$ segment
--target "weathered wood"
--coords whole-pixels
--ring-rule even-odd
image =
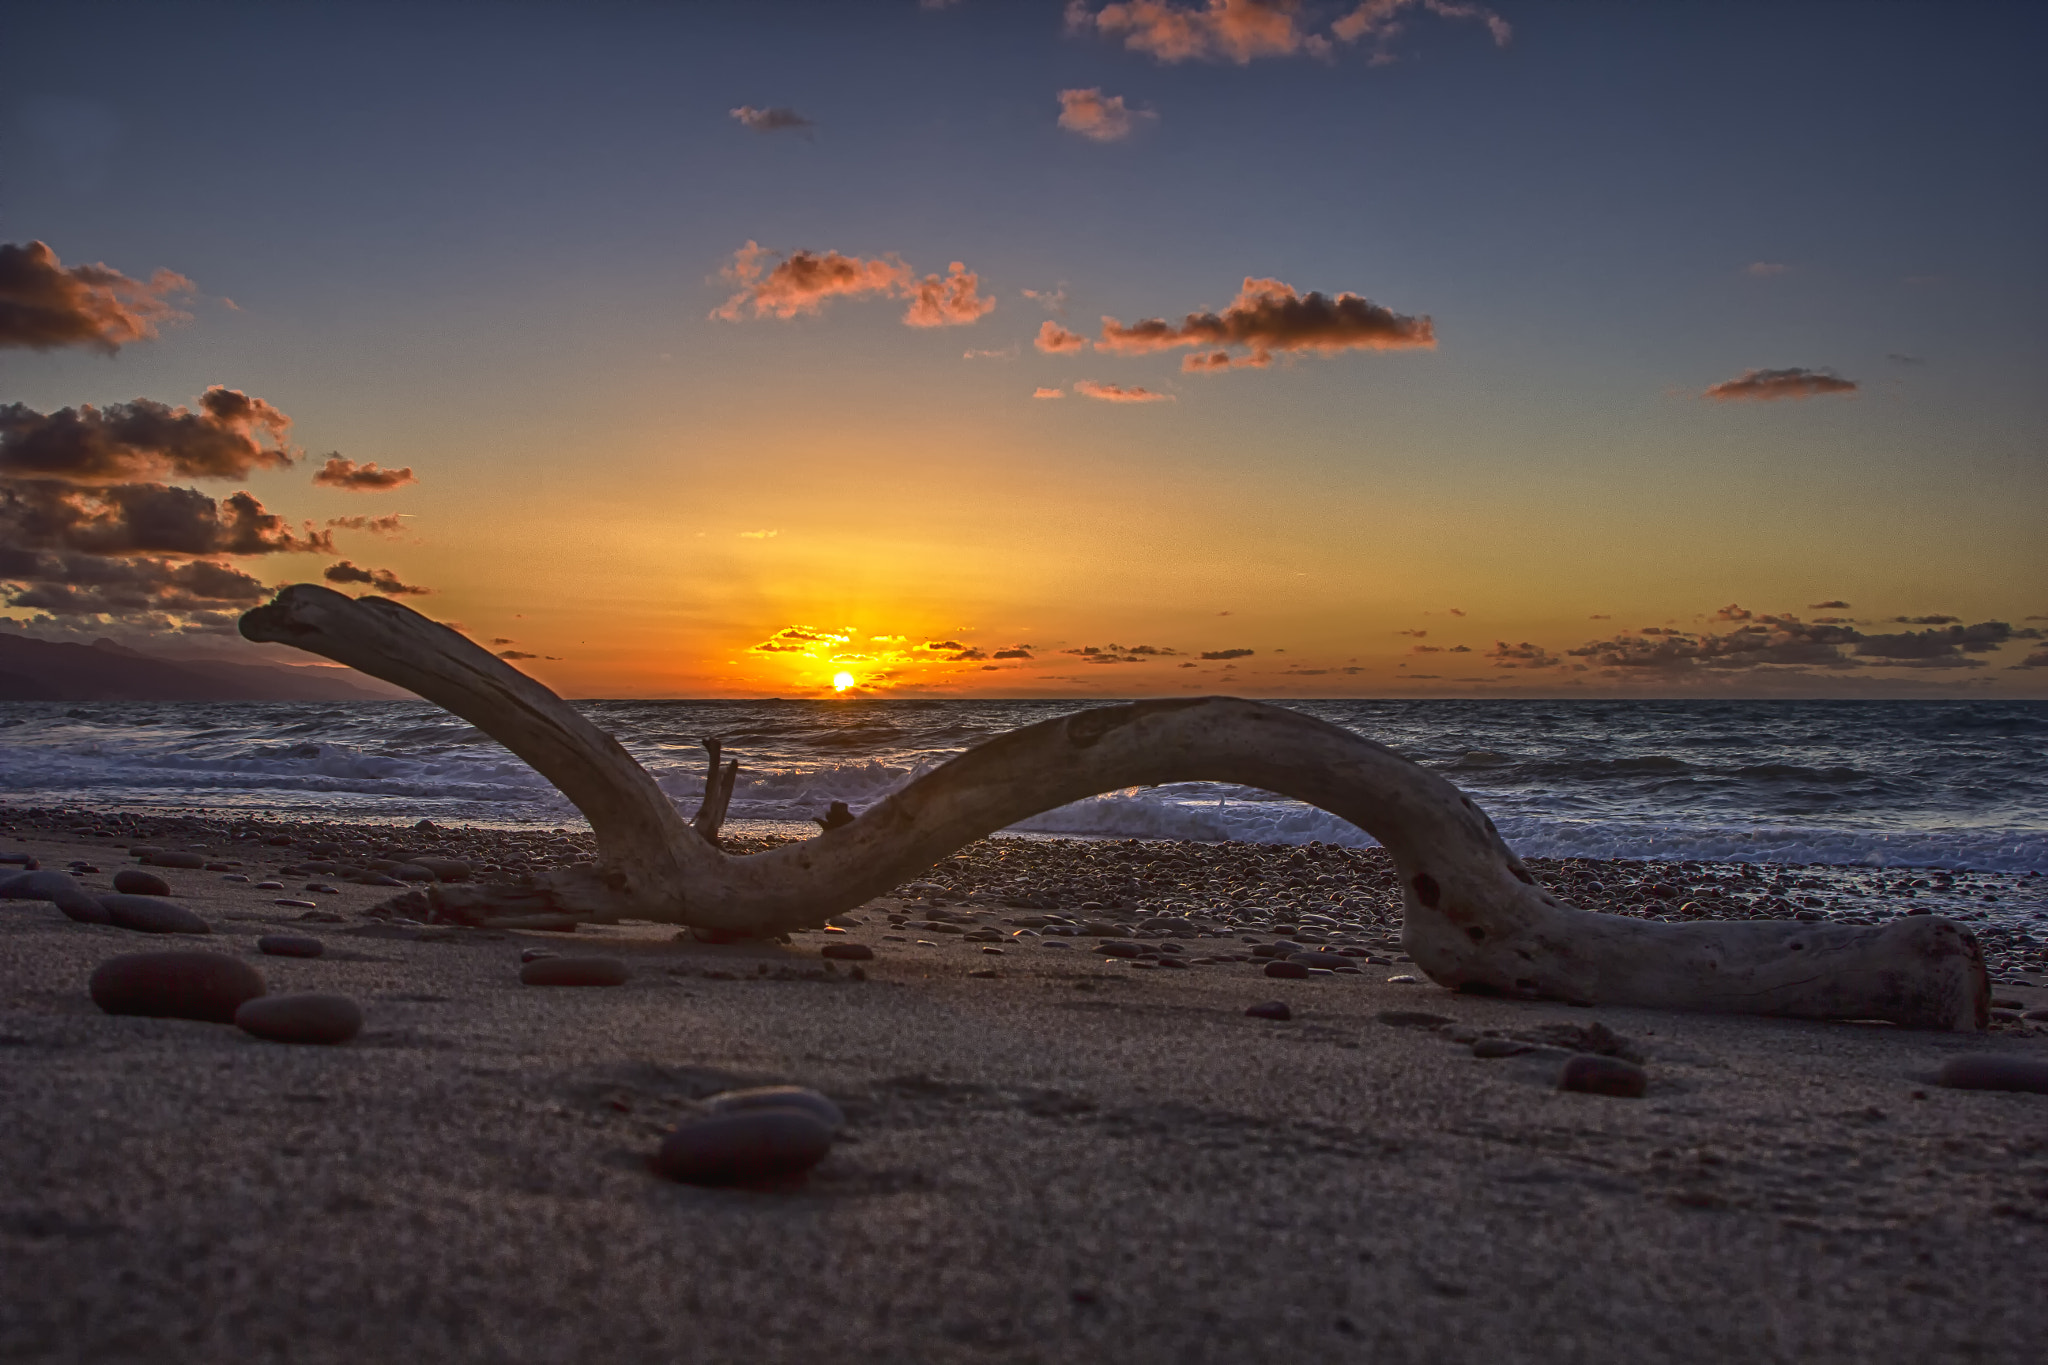
[[[599,864],[554,871],[547,885],[557,908],[589,919],[643,918],[760,935],[815,925],[889,890],[974,839],[1070,801],[1125,787],[1192,781],[1232,782],[1293,797],[1355,823],[1385,846],[1399,871],[1405,895],[1404,945],[1421,970],[1444,986],[1525,998],[1806,1017],[1883,1019],[1914,1027],[1978,1029],[1988,1021],[1989,985],[1975,939],[1958,924],[1928,916],[1868,927],[1763,921],[1658,922],[1579,911],[1542,889],[1475,804],[1448,781],[1374,742],[1293,710],[1227,697],[1161,700],[1092,709],[1016,730],[971,749],[819,837],[743,857],[728,856],[686,825],[669,799],[621,747],[548,690],[460,635],[394,602],[297,584],[242,618],[243,635],[313,651],[419,693],[470,721],[534,766],[586,814],[599,841]]]
[[[735,759],[721,769],[722,742],[715,738],[707,737],[702,742],[708,753],[708,766],[704,795],[690,825],[705,839],[715,845],[729,806],[736,782],[738,763]]]

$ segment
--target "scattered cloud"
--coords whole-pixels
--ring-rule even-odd
[[[754,530],[741,531],[737,533],[739,538],[764,540],[779,537],[780,530],[770,529]]]
[[[102,264],[64,267],[54,251],[40,240],[22,245],[0,242],[0,346],[45,350],[75,346],[114,355],[123,345],[157,337],[159,324],[186,320],[187,316],[170,303],[170,297],[192,293],[195,287],[185,276],[160,269],[145,283]]]
[[[405,584],[391,570],[362,568],[345,559],[323,569],[323,578],[330,583],[367,585],[389,596],[426,595],[431,589]]]
[[[979,276],[966,270],[963,262],[950,262],[948,276],[927,275],[910,289],[911,303],[903,318],[906,325],[924,327],[972,324],[996,308],[995,298],[979,294]]]
[[[528,660],[540,657],[538,654],[514,649],[505,649],[497,652],[496,657],[507,661]]]
[[[1021,296],[1037,303],[1055,315],[1064,316],[1067,299],[1066,286],[1064,284],[1053,290],[1038,290],[1026,289],[1020,290]]]
[[[403,531],[403,519],[406,514],[393,513],[375,517],[357,515],[329,518],[325,523],[328,528],[358,531],[381,536],[396,536]]]
[[[1418,10],[1446,18],[1484,21],[1497,46],[1506,44],[1513,34],[1509,23],[1487,7],[1458,0],[1364,0],[1334,19],[1326,32],[1315,31],[1320,17],[1297,0],[1124,0],[1094,10],[1086,0],[1070,0],[1065,14],[1068,31],[1122,39],[1125,47],[1169,64],[1190,60],[1223,61],[1244,65],[1257,58],[1301,56],[1328,60],[1338,43],[1371,45],[1374,64],[1394,60],[1387,47],[1402,30],[1401,15]]]
[[[793,318],[801,314],[815,315],[831,299],[902,293],[912,287],[915,275],[899,258],[864,260],[830,251],[821,254],[799,250],[769,268],[762,265],[767,252],[751,239],[720,274],[742,287],[711,316],[735,322],[749,306],[755,317]]]
[[[1406,629],[1396,632],[1398,635],[1409,636],[1420,639],[1427,636],[1429,630],[1425,629]]]
[[[995,299],[979,294],[979,277],[957,261],[950,264],[948,276],[928,275],[921,278],[897,256],[863,259],[832,252],[797,251],[769,266],[764,263],[771,253],[750,239],[721,271],[721,277],[741,287],[710,315],[725,321],[739,321],[746,315],[789,319],[802,315],[816,315],[832,299],[874,296],[906,298],[910,303],[901,321],[913,328],[971,324],[995,309]]]
[[[1060,127],[1099,142],[1117,141],[1128,137],[1139,122],[1157,119],[1153,111],[1128,109],[1123,96],[1104,96],[1100,88],[1061,90],[1057,96],[1062,109],[1057,122]]]
[[[1904,353],[1892,352],[1886,354],[1886,360],[1896,364],[1908,366],[1917,366],[1925,363],[1923,358]]]
[[[1866,667],[1975,668],[1982,664],[1968,656],[1992,652],[2015,640],[2041,638],[2042,632],[1995,621],[1892,634],[1865,635],[1841,617],[1805,622],[1794,616],[1745,613],[1738,628],[1721,634],[1652,627],[1608,640],[1593,641],[1567,652],[1610,670],[1659,670],[1667,674],[1688,674],[1700,668],[1741,669],[1765,666],[1836,671]]]
[[[1753,613],[1733,603],[1717,609],[1714,615],[1717,620],[1728,622],[1748,621],[1753,618]]]
[[[1035,388],[1032,397],[1036,399],[1060,399],[1064,397],[1064,391],[1056,387],[1039,386]]]
[[[1931,626],[1957,624],[1961,621],[1960,617],[1944,614],[1933,614],[1913,617],[1899,616],[1892,618],[1892,623],[1901,624]]]
[[[1555,667],[1564,661],[1542,648],[1526,641],[1514,645],[1504,641],[1498,641],[1486,657],[1494,661],[1495,668],[1512,668],[1535,669]]]
[[[194,478],[243,478],[256,469],[290,466],[296,454],[283,444],[290,419],[264,401],[231,389],[212,387],[200,397],[197,412],[141,398],[100,408],[87,405],[41,414],[20,403],[0,405],[0,478],[53,478],[75,483],[112,483],[166,476]]]
[[[1074,392],[1101,401],[1120,403],[1146,403],[1175,401],[1174,396],[1155,392],[1141,387],[1125,387],[1120,385],[1089,380],[1078,380],[1073,385]]]
[[[1857,382],[1841,378],[1829,371],[1818,371],[1794,367],[1782,369],[1750,369],[1737,378],[1710,386],[1700,396],[1715,401],[1770,401],[1808,398],[1819,395],[1853,393],[1861,387]]]
[[[1227,660],[1251,656],[1256,652],[1247,648],[1228,649],[1202,652],[1199,657],[1205,661]]]
[[[763,133],[794,130],[807,130],[815,126],[813,122],[790,107],[782,106],[763,108],[741,106],[730,111],[730,117],[752,131]]]
[[[1029,660],[1034,657],[1029,651],[1023,648],[1010,648],[996,651],[991,657],[999,660],[1010,659]]]
[[[1033,344],[1042,353],[1059,354],[1077,351],[1085,348],[1088,343],[1084,337],[1067,329],[1051,319],[1047,319],[1042,324]]]
[[[1313,291],[1303,295],[1279,280],[1247,277],[1236,300],[1221,313],[1190,313],[1178,324],[1154,318],[1127,325],[1105,316],[1096,349],[1117,354],[1138,355],[1184,347],[1244,347],[1248,354],[1235,360],[1220,350],[1183,368],[1210,369],[1269,364],[1274,352],[1332,355],[1347,350],[1434,348],[1435,340],[1431,319],[1398,314],[1359,295],[1344,293],[1332,297]]]
[[[1811,610],[1846,610],[1851,608],[1851,604],[1843,600],[1834,599],[1808,605]]]
[[[495,637],[488,642],[492,647],[503,646],[509,646],[517,643],[514,639],[507,637]]]
[[[9,606],[36,610],[58,618],[84,616],[123,619],[170,629],[181,624],[221,625],[216,613],[240,611],[270,596],[271,589],[238,568],[209,560],[128,559],[59,553],[39,555],[10,548],[0,550],[0,592]]]
[[[64,550],[103,556],[167,555],[190,556],[232,555],[249,556],[285,552],[334,552],[330,534],[306,525],[300,534],[246,491],[219,501],[197,490],[154,483],[80,487],[47,480],[22,481],[0,480],[0,540],[20,550]]]
[[[2041,649],[2030,653],[2011,667],[2027,669],[2040,668],[2048,668],[2048,649]]]
[[[384,491],[418,482],[410,466],[394,469],[380,468],[373,460],[360,465],[335,453],[313,477],[313,484],[355,491]]]
[[[1744,273],[1752,277],[1763,278],[1775,277],[1787,273],[1791,268],[1788,264],[1757,260],[1744,267]]]
[[[963,359],[974,360],[1002,360],[1015,359],[1020,353],[1020,346],[1013,344],[1007,347],[990,349],[969,349],[963,352]]]

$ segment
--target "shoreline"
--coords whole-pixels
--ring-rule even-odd
[[[1443,992],[1402,962],[1384,855],[1332,848],[987,840],[821,931],[722,945],[636,921],[555,934],[422,923],[389,911],[396,890],[305,871],[374,841],[510,861],[584,857],[588,837],[490,831],[50,815],[44,828],[0,807],[0,849],[99,867],[81,880],[99,890],[146,840],[241,870],[159,870],[213,933],[175,940],[69,921],[45,902],[0,902],[0,1074],[16,1139],[0,1146],[0,1242],[8,1257],[0,1351],[9,1360],[350,1362],[363,1359],[875,1362],[1620,1360],[1700,1361],[2023,1358],[2039,1337],[2030,1289],[2048,1272],[2048,1191],[2036,1191],[2048,1096],[1940,1089],[1932,1074],[1957,1054],[2048,1056],[2048,986],[2000,980],[1989,1034],[1512,1001]],[[171,948],[228,953],[258,967],[274,992],[342,991],[362,1004],[366,1031],[339,1048],[268,1044],[227,1025],[103,1015],[83,984],[109,955]],[[799,1185],[704,1190],[657,1178],[646,1162],[666,1131],[726,1088],[759,1082],[810,1085],[842,1106],[850,1131]],[[1594,1038],[1642,1056],[1650,1087],[1641,1100],[1560,1092],[1560,1067]],[[518,964],[529,951],[616,956],[629,980],[602,991],[523,987]],[[1539,877],[1612,881],[1649,905],[1651,864],[1540,866]],[[1298,980],[1265,977],[1256,948],[1277,945],[1334,964]],[[320,958],[264,957],[255,939],[279,931],[322,938]],[[850,964],[821,957],[826,943],[865,943],[874,957]],[[1247,1016],[1267,1000],[1290,1006],[1285,1021]]]

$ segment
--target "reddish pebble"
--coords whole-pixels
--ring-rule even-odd
[[[263,976],[244,960],[217,953],[193,952],[162,952],[124,955],[109,959],[96,969],[89,984],[93,1001],[108,1014],[179,1018],[222,1023],[232,1022],[239,1006],[266,993]]]
[[[659,1171],[670,1178],[687,1183],[706,1185],[754,1184],[798,1175],[812,1168],[829,1153],[833,1131],[813,1113],[791,1108],[760,1108],[718,1114],[677,1127],[663,1143],[654,1161]]]
[[[302,935],[266,935],[258,937],[257,946],[260,952],[267,955],[303,958],[316,958],[324,955],[324,942],[318,938]]]
[[[1618,1058],[1591,1054],[1576,1054],[1567,1061],[1559,1076],[1557,1087],[1562,1090],[1624,1098],[1637,1098],[1643,1096],[1647,1087],[1647,1074],[1642,1068]]]
[[[874,958],[874,952],[868,945],[856,942],[831,942],[822,947],[821,954],[824,958],[839,960],[869,960]]]
[[[364,1022],[360,1009],[351,998],[334,994],[304,993],[279,996],[265,996],[245,1002],[234,1014],[233,1022],[245,1032],[270,1041],[298,1044],[332,1045],[348,1041],[359,1033]]]
[[[519,973],[522,983],[535,986],[617,986],[626,983],[630,974],[625,963],[614,957],[541,957],[524,965]]]
[[[1290,960],[1281,959],[1269,961],[1264,970],[1265,975],[1272,978],[1303,979],[1309,975],[1309,969],[1300,963]]]
[[[1974,1054],[1951,1058],[1939,1069],[1938,1084],[1948,1088],[2029,1092],[2048,1094],[2048,1059],[1996,1054]]]
[[[113,879],[113,886],[116,892],[124,894],[158,896],[167,896],[171,894],[171,888],[164,878],[138,868],[128,868],[116,872]]]

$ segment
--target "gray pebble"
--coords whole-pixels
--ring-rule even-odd
[[[260,972],[240,958],[209,952],[159,952],[123,955],[103,962],[92,975],[89,989],[94,1002],[108,1014],[180,1018],[223,1023],[232,1022],[241,1004],[265,994],[266,985]]]
[[[263,996],[246,1001],[234,1013],[234,1023],[247,1033],[270,1041],[299,1044],[332,1045],[349,1041],[360,1032],[363,1021],[361,1010],[351,998],[335,994],[303,993],[279,996]]]
[[[764,1086],[723,1092],[711,1098],[708,1104],[714,1113],[737,1112],[744,1110],[770,1108],[798,1109],[810,1114],[822,1122],[835,1134],[845,1126],[845,1115],[837,1104],[818,1091],[799,1086]]]
[[[117,894],[98,898],[100,906],[106,911],[108,923],[137,932],[171,934],[211,934],[211,926],[196,913],[175,903],[150,896]]]

